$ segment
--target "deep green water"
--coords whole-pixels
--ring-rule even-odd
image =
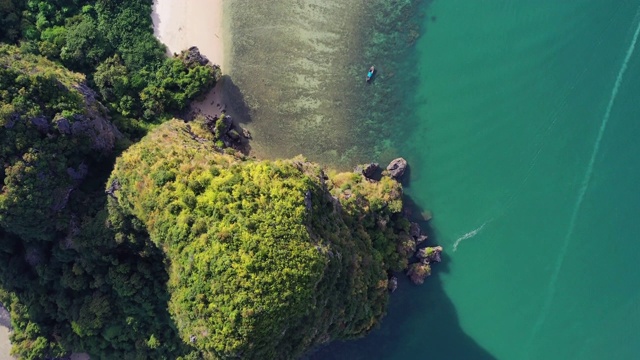
[[[420,206],[434,212],[432,241],[444,246],[448,256],[421,288],[402,281],[381,327],[363,340],[329,346],[313,355],[317,359],[640,359],[640,164],[640,44],[636,44],[640,25],[640,0],[507,1],[435,0],[424,11],[422,35],[403,66],[417,75],[406,87],[402,106],[414,112],[401,120],[402,138],[393,139],[395,148],[412,164],[407,192]]]

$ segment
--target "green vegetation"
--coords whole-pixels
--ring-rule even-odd
[[[0,44],[0,302],[11,311],[13,354],[24,359],[65,357],[72,351],[87,352],[95,359],[216,359],[239,357],[248,359],[293,358],[320,343],[363,336],[383,317],[388,299],[387,285],[388,271],[407,268],[402,252],[410,225],[400,214],[402,187],[389,177],[374,183],[355,173],[326,174],[319,166],[300,159],[284,161],[250,161],[228,148],[224,150],[225,136],[234,137],[228,119],[200,120],[187,124],[176,119],[160,124],[216,83],[221,69],[207,64],[194,48],[167,59],[164,48],[151,34],[150,0],[69,0],[37,1],[0,0],[0,40],[14,45]]]
[[[190,101],[212,87],[221,74],[219,67],[186,61],[182,56],[165,58],[166,48],[153,36],[151,17],[152,0],[100,0],[96,1],[68,0],[41,1],[37,0],[0,0],[0,40],[11,43],[21,42],[23,51],[42,55],[71,69],[86,74],[89,83],[98,89],[104,103],[117,117],[118,124],[128,128],[142,120],[148,122],[164,116],[166,112],[175,112],[184,108]]]
[[[90,163],[100,160],[101,153],[93,150],[113,150],[113,144],[108,145],[94,144],[87,130],[97,122],[107,123],[99,112],[85,107],[84,96],[77,88],[84,77],[69,72],[47,60],[31,55],[24,55],[12,47],[0,46],[0,127],[0,156],[4,165],[0,178],[4,185],[0,198],[0,225],[6,230],[25,239],[49,240],[55,236],[57,219],[51,215],[53,209],[63,213],[71,191],[75,188],[73,177],[67,174],[72,172],[81,177],[85,167]],[[114,138],[118,131],[112,128]],[[78,135],[80,128],[87,129]],[[73,136],[74,128],[77,136]]]
[[[408,223],[389,221],[399,219],[401,189],[399,183],[387,178],[378,183],[370,182],[355,174],[339,174],[328,180],[318,166],[300,159],[288,161],[247,161],[219,153],[213,147],[212,140],[193,136],[206,132],[200,123],[185,124],[176,119],[161,126],[121,156],[108,183],[120,185],[109,206],[110,214],[137,219],[144,223],[154,243],[167,254],[171,299],[169,307],[183,342],[192,342],[206,358],[240,357],[249,359],[294,358],[312,346],[337,338],[353,338],[367,333],[384,314],[387,301],[387,270],[403,266],[395,250],[397,233],[407,227]],[[348,196],[338,186],[351,188]]]
[[[166,310],[166,272],[162,265],[164,255],[148,241],[148,234],[128,222],[111,218],[112,224],[108,227],[104,185],[111,169],[117,148],[127,142],[106,117],[107,110],[95,99],[96,94],[84,84],[84,77],[39,56],[21,53],[17,48],[3,45],[0,50],[0,159],[2,163],[0,203],[0,301],[11,310],[14,332],[12,336],[13,352],[21,358],[40,359],[61,356],[73,350],[90,352],[96,358],[172,358],[189,350],[182,350]],[[140,341],[140,337],[157,339],[153,348]],[[127,236],[126,244],[115,241],[116,231]]]

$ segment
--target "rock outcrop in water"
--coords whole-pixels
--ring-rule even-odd
[[[443,249],[440,245],[435,247],[428,247],[421,249],[417,252],[417,256],[422,263],[426,263],[441,262],[441,253]]]
[[[376,174],[379,170],[380,168],[378,163],[371,163],[363,165],[358,165],[355,170],[354,172],[360,174],[361,174],[366,178],[372,180],[373,180]]]
[[[403,175],[407,167],[407,161],[403,158],[397,158],[393,160],[392,160],[390,164],[388,165],[386,169],[391,177],[397,179],[401,178]]]
[[[410,264],[407,274],[410,278],[415,284],[421,284],[424,282],[425,278],[431,275],[431,265],[441,261],[441,253],[443,250],[441,246],[434,247],[428,247],[418,250],[416,254],[417,257],[420,261],[417,263]]]
[[[423,283],[426,277],[431,276],[431,268],[429,263],[424,263],[420,262],[418,263],[414,263],[410,265],[407,274],[411,280],[414,284],[419,285]]]

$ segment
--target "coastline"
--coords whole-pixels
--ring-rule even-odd
[[[226,45],[230,44],[230,32],[227,28],[227,22],[224,16],[224,5],[222,0],[191,0],[187,2],[180,2],[173,0],[155,0],[152,9],[152,19],[156,38],[167,46],[168,54],[171,56],[196,45],[200,52],[212,63],[220,66],[224,74],[229,74],[230,54]],[[223,77],[218,83],[205,97],[191,104],[192,113],[200,113],[213,116],[219,115],[230,100],[226,94]],[[235,115],[232,111],[230,115]]]
[[[16,359],[10,355],[11,345],[9,338],[10,333],[11,329],[9,313],[5,307],[0,304],[0,360],[11,360]]]
[[[180,2],[173,0],[154,0],[152,11],[152,18],[154,26],[154,34],[166,46],[170,54],[175,54],[187,49],[192,46],[197,46],[202,54],[206,56],[213,64],[219,65],[225,70],[227,66],[224,43],[227,34],[223,26],[223,0],[191,0],[187,2]]]

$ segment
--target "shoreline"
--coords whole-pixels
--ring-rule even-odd
[[[182,51],[194,46],[198,47],[199,51],[212,63],[220,66],[224,74],[229,74],[230,54],[229,50],[230,38],[230,32],[225,16],[223,0],[191,0],[187,2],[180,2],[173,0],[154,0],[151,13],[154,30],[154,34],[158,40],[168,47],[168,55],[178,54]],[[230,100],[226,94],[223,77],[213,89],[199,100],[194,101],[191,105],[191,112],[214,116],[219,115]],[[234,118],[235,114],[231,111],[230,115]]]
[[[10,355],[11,345],[9,337],[10,336],[11,328],[9,313],[7,309],[0,303],[0,360],[11,360],[16,359]]]
[[[155,0],[152,9],[152,17],[154,29],[154,34],[158,40],[167,46],[168,51],[171,55],[178,54],[192,46],[197,46],[202,54],[206,56],[211,63],[219,65],[225,70],[227,66],[224,43],[228,33],[223,27],[223,0],[191,0],[187,2],[179,2],[172,0]]]

